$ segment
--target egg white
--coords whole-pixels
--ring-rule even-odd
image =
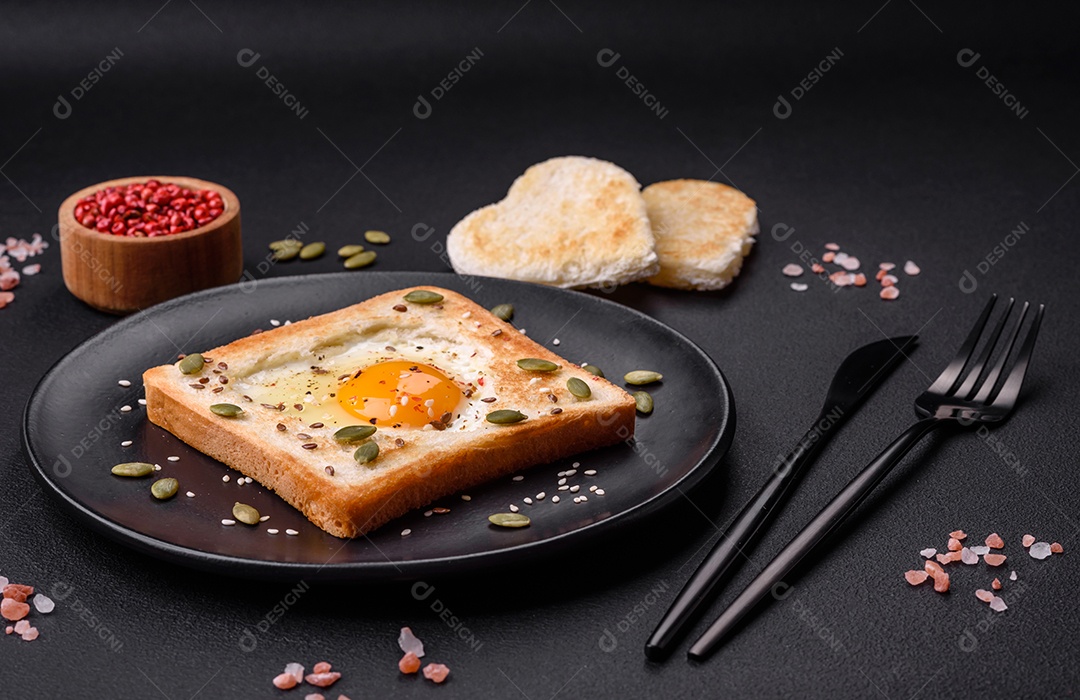
[[[280,415],[295,417],[307,424],[319,422],[332,429],[362,423],[361,419],[342,408],[337,400],[337,391],[357,370],[388,361],[408,361],[432,366],[442,372],[463,391],[462,398],[455,411],[449,430],[468,430],[480,428],[486,411],[480,399],[495,395],[495,388],[485,369],[491,358],[491,351],[484,348],[467,347],[453,340],[428,334],[403,338],[397,329],[387,328],[364,335],[352,337],[340,344],[322,345],[304,352],[296,352],[264,362],[257,371],[233,379],[233,388],[256,403],[284,407]],[[407,424],[397,428],[379,423],[379,430],[417,430]],[[464,396],[468,389],[472,396]]]

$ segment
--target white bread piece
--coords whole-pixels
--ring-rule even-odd
[[[583,287],[609,287],[649,277],[658,271],[654,241],[639,184],[629,172],[609,162],[581,156],[556,157],[530,167],[514,182],[503,200],[472,212],[455,225],[448,236],[447,251],[452,266],[458,273],[514,279],[566,288]]]
[[[635,402],[624,390],[564,360],[465,297],[438,287],[415,287],[380,295],[346,308],[241,339],[203,353],[210,360],[200,373],[184,375],[174,363],[151,368],[143,374],[149,419],[188,444],[270,488],[329,534],[349,538],[362,535],[409,511],[484,482],[529,467],[628,439],[634,433]],[[379,456],[369,464],[358,464],[352,456],[358,444],[340,445],[331,437],[339,426],[311,427],[318,419],[290,409],[280,409],[244,399],[245,382],[256,373],[293,361],[333,369],[337,378],[333,352],[368,341],[383,346],[389,331],[434,350],[437,343],[483,361],[484,381],[472,386],[453,376],[479,415],[470,428],[456,418],[443,431],[379,425],[372,439],[380,446]],[[508,425],[490,424],[482,417],[496,409],[515,409],[529,416],[525,421]],[[427,289],[445,296],[440,304],[424,305],[406,302],[402,297],[413,289]],[[540,373],[522,370],[515,362],[526,357],[545,359],[561,366],[556,372]],[[572,396],[565,385],[571,376],[586,380],[593,395],[583,401]],[[232,403],[245,409],[238,418],[224,418],[209,411],[210,404]],[[403,345],[387,349],[387,358],[425,362]],[[308,433],[316,449],[303,449],[297,433]],[[224,387],[220,393],[192,386]],[[493,404],[479,401],[496,395]]]
[[[645,281],[656,286],[698,290],[716,290],[726,286],[739,274],[744,256],[749,254],[759,229],[755,202],[737,189],[719,183],[688,179],[679,179],[652,184],[642,192],[651,222],[660,264],[659,272]]]

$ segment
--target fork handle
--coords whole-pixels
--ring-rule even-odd
[[[915,423],[884,450],[843,489],[761,572],[753,581],[724,611],[689,651],[690,658],[701,660],[708,656],[738,623],[762,600],[771,594],[778,599],[786,598],[790,585],[783,581],[796,565],[843,522],[917,442],[934,429],[947,422],[927,417]]]

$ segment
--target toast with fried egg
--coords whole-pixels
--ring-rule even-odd
[[[194,363],[161,365],[144,372],[148,418],[188,444],[271,489],[326,532],[345,539],[360,536],[409,511],[502,475],[628,439],[634,432],[635,402],[624,390],[560,358],[468,298],[449,290],[426,286],[390,292],[346,308],[247,337],[202,353],[206,363],[193,372]],[[557,370],[540,372],[523,369],[516,362],[527,357],[557,364]],[[492,423],[487,416],[496,410],[520,412],[525,418],[515,423]],[[586,382],[592,394],[584,400],[570,393],[566,381],[573,376]],[[243,410],[233,418],[210,409],[221,403]],[[427,298],[425,304],[407,298]]]

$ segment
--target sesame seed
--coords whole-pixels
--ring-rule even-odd
[[[186,493],[186,497],[191,498],[195,496],[195,495],[193,492],[189,491],[187,492]]]
[[[520,482],[524,479],[524,475],[515,475],[512,480],[516,482]]]
[[[552,344],[556,346],[560,345],[561,341],[557,338],[554,338],[556,339],[553,339]]]
[[[557,503],[560,501],[560,497],[556,495],[551,498],[551,502],[553,503]]]
[[[581,466],[581,463],[579,462],[574,462],[572,465],[572,467],[576,469],[577,468]]]
[[[171,462],[176,462],[180,460],[180,458],[181,457],[173,455],[175,456],[169,456],[168,455],[167,460]]]
[[[124,440],[126,441],[121,442],[121,446],[124,447],[128,447],[132,445],[134,441],[128,440]]]
[[[519,512],[519,509],[517,505],[511,504],[508,509],[512,512]]]
[[[245,479],[243,477],[239,478],[238,478],[236,482],[238,486],[242,486],[246,483]]]
[[[227,474],[222,477],[222,481],[227,483],[228,482],[230,481],[230,476]]]
[[[597,470],[593,469],[583,471],[584,475],[589,476],[593,476],[597,474]]]
[[[397,414],[399,407],[397,404],[392,404],[394,405],[391,405],[388,411],[390,417],[395,417]]]
[[[588,500],[587,496],[583,495],[579,497],[581,502],[585,502]]]
[[[565,477],[564,478],[560,478],[557,482],[559,486],[566,484],[567,480]],[[561,473],[559,474],[565,474],[563,473],[565,472]]]
[[[403,406],[407,406],[408,402],[409,399],[407,395],[403,395],[400,400],[400,404]]]
[[[154,470],[157,471],[161,471],[162,469],[161,465],[155,463],[154,466]]]
[[[221,524],[225,526],[231,526],[235,525],[236,521],[231,519],[221,519]]]
[[[424,512],[424,517],[430,517],[433,515],[433,511],[432,510],[428,510]]]
[[[529,384],[532,385],[538,384],[541,381],[539,377],[534,377],[529,380]]]
[[[575,497],[573,500],[574,503],[579,503],[581,502],[581,498],[579,497]]]
[[[133,408],[129,405],[125,405],[120,408],[120,412],[125,413],[130,412]]]
[[[536,500],[543,500],[546,496],[546,492],[540,491],[536,496]]]
[[[406,528],[401,531],[401,537],[405,537],[409,536],[412,532],[412,530],[408,528]]]
[[[147,404],[146,399],[142,398],[141,398],[139,399],[138,400],[138,404],[144,406]]]
[[[557,473],[557,477],[563,477],[565,476],[565,472],[563,471],[561,471]]]
[[[434,399],[427,399],[429,400],[425,400],[423,405],[427,408],[429,408],[433,407],[435,402]]]
[[[466,311],[460,316],[464,319],[467,319],[471,317],[471,315],[472,315],[470,311]]]
[[[464,501],[471,501],[471,496],[466,494],[462,494],[460,498]]]
[[[597,486],[596,485],[592,485],[589,489],[590,492],[594,492],[597,490]]]
[[[567,470],[564,474],[568,477],[576,475],[577,471],[576,467],[575,469]],[[579,466],[577,465],[579,464],[575,463],[574,467]]]
[[[130,387],[132,383],[128,380],[123,379],[118,381],[118,385],[122,387]]]
[[[571,488],[567,485],[563,484],[558,486],[558,490],[561,491],[565,491]]]
[[[605,495],[605,491],[601,488],[602,489],[597,489],[595,492],[596,495],[601,496]]]
[[[253,481],[254,480],[250,477],[244,477],[246,483],[252,483]]]
[[[286,534],[290,536],[296,536],[300,533],[296,530],[292,529],[286,529]]]
[[[529,497],[525,497],[524,499],[523,497],[523,502],[528,505],[532,505],[533,503],[533,499]]]
[[[280,321],[276,319],[271,319],[270,323],[273,327],[277,327],[281,325]]]
[[[262,515],[264,516],[260,516],[260,522],[264,522],[270,519],[270,516],[268,515]]]
[[[575,493],[579,491],[580,487],[579,485],[573,485],[569,489],[571,493]]]
[[[519,331],[521,334],[525,335],[526,333],[526,329],[524,328],[520,328]]]
[[[269,528],[268,530],[267,528],[267,533],[271,535],[275,535],[279,533],[279,530],[275,528]]]

